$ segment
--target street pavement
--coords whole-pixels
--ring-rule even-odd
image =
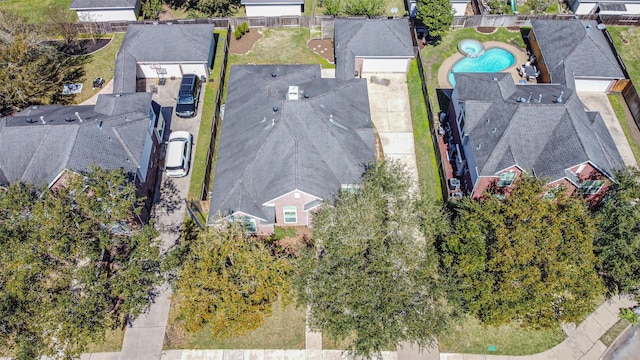
[[[632,327],[623,333],[621,335],[603,357],[602,360],[635,360],[640,359],[640,324]]]

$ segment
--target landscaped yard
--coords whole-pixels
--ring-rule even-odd
[[[436,88],[441,87],[438,83],[438,72],[440,67],[444,60],[458,51],[457,46],[459,41],[465,39],[475,39],[482,42],[487,41],[497,41],[507,43],[515,46],[524,49],[525,45],[520,32],[513,32],[509,31],[505,28],[499,28],[494,34],[482,34],[478,32],[473,28],[465,28],[451,31],[443,38],[439,44],[435,46],[431,45],[425,47],[421,52],[428,81],[428,90],[433,106],[433,111],[437,113],[440,109],[437,101],[436,92]]]
[[[617,51],[621,56],[634,85],[640,86],[640,29],[631,27],[608,26],[607,29],[611,35],[614,44]],[[626,43],[622,42],[625,38]]]
[[[48,19],[48,15],[45,10],[51,6],[60,6],[68,9],[71,4],[72,0],[2,0],[0,3],[0,9],[7,9],[13,11],[22,16],[27,18],[30,22],[39,23],[44,23]]]
[[[622,129],[633,153],[637,163],[640,164],[640,133],[638,130],[636,125],[630,115],[627,117],[626,110],[626,104],[624,99],[621,94],[612,94],[608,95],[610,102]],[[633,137],[632,131],[637,136]]]
[[[211,338],[211,328],[205,327],[196,333],[188,333],[176,327],[172,314],[175,301],[171,303],[172,309],[166,334],[164,348],[169,349],[187,348],[196,349],[305,349],[305,310],[292,304],[282,308],[279,303],[275,304],[272,315],[265,319],[264,325],[259,329],[250,332],[244,335],[221,340],[215,340]]]
[[[563,341],[567,337],[560,328],[552,330],[530,331],[524,330],[516,324],[498,327],[484,327],[474,317],[466,316],[462,324],[454,327],[443,336],[438,338],[441,352],[506,355],[524,355],[535,354],[549,349]],[[496,347],[496,351],[491,353],[488,349],[492,345]]]
[[[74,102],[78,104],[90,98],[99,92],[101,89],[92,89],[92,85],[95,78],[100,77],[104,79],[106,84],[113,78],[115,62],[115,57],[122,43],[124,37],[124,33],[113,33],[111,42],[106,46],[90,55],[83,67],[84,75],[82,79],[83,87],[82,92],[76,95]]]

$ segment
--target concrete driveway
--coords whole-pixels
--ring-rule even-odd
[[[598,111],[601,115],[611,135],[626,166],[637,166],[636,160],[613,109],[607,95],[603,93],[591,92],[581,92],[577,94],[587,110]]]
[[[365,73],[361,75],[368,80],[368,92],[371,114],[371,118],[380,138],[385,158],[397,160],[404,164],[416,183],[418,179],[415,152],[415,148],[408,90],[406,82],[406,74],[390,73],[381,73],[369,74]]]

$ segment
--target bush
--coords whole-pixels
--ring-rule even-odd
[[[241,24],[242,28],[242,33],[245,34],[243,33],[248,33],[250,30],[247,22],[246,21]]]
[[[632,309],[628,308],[623,308],[625,309],[621,309],[619,314],[619,318],[629,321],[631,324],[635,326],[638,322],[638,314],[635,313]]]
[[[243,33],[241,31],[239,26],[234,32],[235,39],[238,40],[242,37]]]

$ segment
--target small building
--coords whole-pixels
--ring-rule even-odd
[[[290,16],[301,16],[304,9],[304,0],[241,0],[241,4],[245,6],[246,14],[247,17],[267,17]]]
[[[136,21],[140,12],[141,0],[73,0],[70,7],[70,10],[76,11],[79,21],[88,22],[130,21]]]
[[[374,129],[371,121],[366,79],[352,79],[321,78],[321,68],[317,65],[236,65],[231,68],[228,86],[227,98],[211,195],[208,225],[214,225],[221,217],[245,222],[248,231],[264,234],[272,233],[275,226],[311,226],[311,212],[326,201],[332,202],[334,194],[344,187],[358,182],[365,169],[364,165],[375,160],[374,145]]]
[[[548,183],[548,187],[564,186],[572,193],[582,194],[590,201],[599,201],[616,170],[625,167],[622,158],[599,112],[586,111],[575,91],[567,86],[546,84],[526,85],[515,85],[510,74],[502,73],[455,73],[456,85],[453,91],[448,112],[448,121],[443,122],[441,134],[448,149],[442,161],[448,161],[453,168],[454,181],[449,180],[450,184],[460,184],[460,191],[476,198],[484,196],[487,192],[497,196],[505,196],[511,191],[514,181],[524,173],[543,179]]]
[[[165,133],[165,121],[157,103],[153,102],[151,93],[133,93],[129,94],[100,94],[95,105],[81,105],[71,106],[57,105],[31,106],[15,115],[0,119],[0,167],[0,186],[23,181],[39,186],[45,185],[52,186],[65,170],[87,172],[93,164],[108,169],[123,168],[137,187],[139,197],[147,197],[141,217],[146,220],[150,211],[160,164],[159,149]]]
[[[609,0],[605,1],[591,0],[567,0],[567,4],[575,14],[580,15],[595,14],[597,13],[605,15],[635,15],[640,14],[640,0]]]
[[[116,57],[114,77],[114,92],[121,93],[136,92],[136,80],[143,78],[180,78],[184,74],[194,74],[201,76],[208,77],[212,65],[215,48],[214,25],[210,24],[157,24],[153,25],[129,25],[120,49]]]
[[[334,24],[334,49],[336,68],[336,77],[343,79],[348,79],[361,76],[362,73],[406,73],[412,60],[416,56],[408,20],[404,19],[335,19]]]
[[[625,79],[625,75],[604,33],[605,26],[594,21],[562,20],[531,20],[532,27],[529,38],[531,49],[536,58],[536,63],[541,72],[539,79],[543,82],[561,84],[581,92],[608,92],[615,87],[618,80]]]

